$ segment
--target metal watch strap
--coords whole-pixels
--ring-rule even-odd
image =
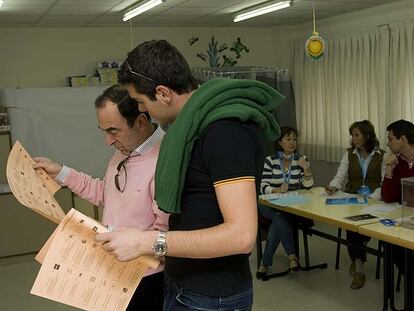
[[[168,232],[164,231],[159,231],[158,234],[157,238],[154,244],[153,245],[154,255],[157,257],[161,257],[165,255],[167,251],[166,234]]]
[[[157,239],[156,241],[159,242],[166,243],[166,235],[167,231],[164,231],[160,230],[158,234]]]

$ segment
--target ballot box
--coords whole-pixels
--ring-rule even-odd
[[[401,183],[402,187],[401,186],[402,196],[402,220],[401,224],[402,226],[410,229],[414,229],[414,177],[407,178],[401,179]]]

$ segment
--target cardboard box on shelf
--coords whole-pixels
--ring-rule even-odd
[[[100,83],[103,85],[112,85],[117,83],[118,81],[118,69],[114,68],[99,68],[98,71],[100,78]]]
[[[6,112],[1,112],[0,115],[0,132],[6,132],[10,131],[10,126],[8,122],[8,116]]]

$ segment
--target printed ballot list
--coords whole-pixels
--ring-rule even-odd
[[[151,256],[142,256],[131,262],[120,262],[109,253],[103,250],[100,244],[93,241],[96,234],[110,231],[97,221],[72,208],[66,216],[53,195],[61,188],[43,169],[33,170],[34,161],[20,143],[17,141],[13,147],[8,159],[6,172],[8,181],[13,194],[20,203],[59,225],[38,254],[36,258],[42,265],[30,293],[49,299],[85,310],[116,311],[126,310],[130,300],[140,281],[149,267],[156,269],[160,262]]]
[[[18,140],[16,141],[8,157],[6,172],[8,183],[13,194],[20,203],[52,221],[58,224],[63,219],[65,215],[62,209],[53,196],[61,187],[42,169],[35,170],[33,167],[34,161]]]
[[[100,244],[94,242],[94,238],[97,233],[108,232],[108,229],[98,222],[73,209],[71,209],[56,230],[38,275],[30,293],[86,310],[125,310],[136,288],[149,266],[155,269],[158,265],[158,261],[150,257],[141,258],[128,262],[120,262],[101,248]]]

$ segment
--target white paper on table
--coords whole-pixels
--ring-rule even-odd
[[[385,216],[393,213],[401,209],[401,205],[394,203],[378,203],[371,205],[363,209],[361,212],[378,216]]]
[[[289,192],[281,193],[274,193],[270,194],[260,195],[259,198],[270,201],[270,200],[277,199],[294,196],[298,196],[299,194],[299,192],[297,191],[287,191]]]
[[[351,197],[355,197],[359,195],[355,194],[352,194],[346,193],[342,191],[339,190],[333,194],[329,194],[325,191],[323,191],[320,195],[320,197],[329,198],[338,198],[338,197],[342,198]]]

